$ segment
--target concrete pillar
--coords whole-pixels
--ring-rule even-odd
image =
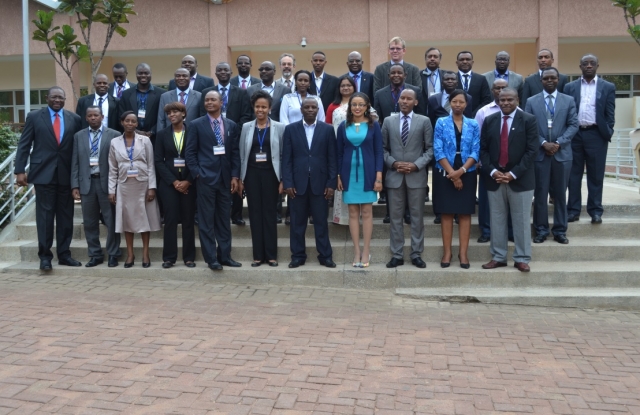
[[[209,9],[210,62],[211,72],[213,74],[218,63],[225,61],[229,62],[231,58],[231,52],[228,46],[227,4],[218,5],[210,4]]]
[[[387,16],[388,4],[388,0],[369,0],[369,38],[370,54],[368,63],[370,72],[374,73],[375,67],[388,59],[388,43],[390,38],[388,32],[388,21]]]
[[[539,0],[539,36],[536,43],[537,49],[538,51],[543,48],[551,50],[555,59],[554,66],[558,67],[559,63],[558,48],[559,22],[559,0]]]

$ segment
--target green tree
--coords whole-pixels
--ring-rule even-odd
[[[77,23],[80,29],[82,40],[79,39],[71,25],[53,26],[55,11],[38,11],[36,20],[32,21],[36,27],[33,36],[34,40],[44,42],[55,61],[69,77],[77,99],[78,97],[72,73],[73,67],[80,61],[87,61],[91,63],[92,79],[95,79],[105,54],[115,32],[124,38],[128,33],[123,25],[129,23],[128,16],[137,14],[133,11],[134,0],[61,0],[58,10],[62,13],[77,17]],[[105,38],[101,48],[94,52],[92,45],[92,30],[95,23],[104,24],[107,28]]]
[[[640,0],[613,0],[612,5],[616,7],[622,8],[624,13],[624,17],[628,27],[627,31],[640,46],[640,25],[636,24],[636,19],[640,14]]]

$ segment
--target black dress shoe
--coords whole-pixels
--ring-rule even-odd
[[[114,256],[109,256],[108,263],[108,267],[117,267],[118,265],[118,258]]]
[[[579,221],[580,218],[579,215],[569,215],[567,221],[570,223],[574,222]]]
[[[460,261],[460,267],[464,269],[469,269],[470,267],[470,263],[463,263],[462,264],[461,259],[459,254],[458,257]]]
[[[242,219],[234,219],[233,218],[232,223],[239,226],[245,226],[246,222]]]
[[[536,235],[533,240],[534,243],[542,243],[546,241],[547,237],[546,235]]]
[[[377,204],[387,204],[387,200],[386,196],[382,195],[378,200]]]
[[[602,222],[601,216],[599,215],[594,215],[592,218],[591,223],[594,224],[601,224]]]
[[[409,225],[411,224],[411,220],[410,216],[405,216],[404,219],[405,224]]]
[[[78,267],[82,265],[81,262],[78,261],[70,257],[66,257],[68,258],[59,259],[58,263],[59,265],[63,265],[75,267]]]
[[[438,216],[436,216],[433,222],[435,224],[441,224],[441,218],[438,214]]]
[[[398,266],[404,265],[404,260],[402,259],[397,258],[393,257],[386,265],[387,268],[394,268]]]
[[[228,259],[224,261],[220,261],[221,265],[225,266],[234,267],[241,267],[242,265],[242,264],[236,261],[231,258]]]
[[[195,268],[196,266],[195,262],[191,261],[187,261],[186,263],[185,261],[185,266],[189,268]]]
[[[277,224],[281,224],[282,223],[282,219],[280,215],[278,215],[276,221]]]
[[[212,270],[223,270],[223,268],[221,264],[219,262],[215,261],[216,262],[210,263],[209,262],[208,267]]]
[[[91,258],[90,261],[85,264],[85,267],[94,267],[104,262],[103,259]]]
[[[426,264],[420,257],[416,257],[411,260],[411,261],[413,265],[419,268],[426,268]]]
[[[262,261],[252,261],[251,266],[252,267],[259,267],[262,263]]]
[[[385,215],[385,217],[383,219],[383,223],[385,224],[389,224],[390,222],[390,217],[389,215]]]
[[[269,260],[268,265],[272,267],[277,267],[279,265],[277,261],[270,261]]]
[[[554,238],[555,241],[561,244],[568,244],[569,242],[568,237],[567,239],[566,235],[555,235]]]
[[[482,235],[478,238],[477,242],[480,243],[485,243],[490,241],[490,236],[488,235]]]
[[[169,261],[166,261],[162,263],[162,268],[164,269],[168,269],[172,267],[173,267],[174,264],[173,263]]]
[[[52,270],[52,267],[51,260],[44,259],[46,260],[40,260],[40,265],[39,269],[44,271],[48,271]]]
[[[305,264],[306,261],[304,260],[293,259],[289,264],[288,267],[291,268],[296,268]]]
[[[285,225],[290,225],[290,218],[288,215],[285,219]]]
[[[327,259],[325,260],[320,262],[320,264],[326,267],[331,268],[335,268],[336,266],[335,262],[331,259]]]
[[[151,262],[150,261],[148,262],[142,262],[142,267],[145,268],[149,268],[151,266]]]

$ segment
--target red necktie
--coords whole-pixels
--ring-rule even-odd
[[[242,82],[241,88],[245,90],[246,90],[246,80],[243,79]]]
[[[56,113],[54,114],[55,120],[54,118],[53,126],[54,134],[55,134],[58,145],[60,145],[61,139],[60,134],[61,136],[61,128],[59,115],[60,114]]]
[[[503,116],[503,124],[501,129],[500,140],[500,153],[498,162],[500,167],[505,168],[508,163],[509,159],[508,154],[508,144],[509,130],[507,121],[510,116]]]

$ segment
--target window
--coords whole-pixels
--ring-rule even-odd
[[[616,98],[627,98],[635,96],[640,96],[640,74],[619,74],[611,75],[597,74],[605,80],[613,83],[616,88]],[[570,81],[578,79],[582,76],[580,75],[569,75]]]
[[[18,91],[0,91],[0,123],[25,123],[24,91],[20,90]],[[42,90],[32,90],[30,94],[31,106],[31,110],[34,110],[42,108],[46,106],[45,96],[47,95],[47,89]]]

